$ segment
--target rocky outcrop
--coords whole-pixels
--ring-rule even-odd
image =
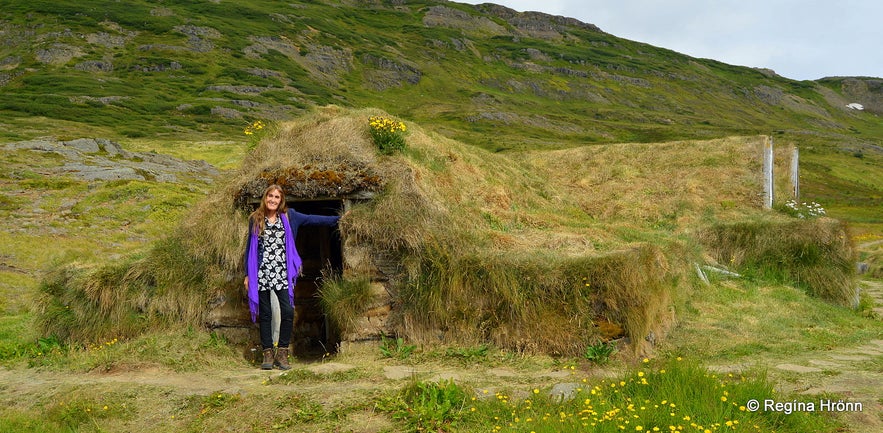
[[[366,84],[367,85],[381,91],[394,87],[400,87],[406,84],[415,85],[419,82],[423,74],[420,70],[413,66],[397,61],[382,57],[367,54],[362,57],[362,62],[372,68],[364,73]]]
[[[509,8],[494,4],[486,3],[476,6],[478,10],[490,15],[504,19],[516,29],[522,35],[544,39],[559,39],[564,36],[570,27],[601,33],[601,29],[594,25],[571,18],[538,12],[519,12]]]
[[[148,180],[162,182],[178,182],[180,176],[196,176],[210,182],[218,173],[217,169],[204,161],[187,161],[168,156],[150,152],[131,152],[123,149],[118,143],[102,138],[82,138],[66,141],[60,141],[52,139],[41,139],[9,143],[0,146],[4,150],[24,150],[36,152],[54,153],[64,158],[62,164],[49,170],[45,175],[74,177],[87,181],[125,180]]]
[[[37,49],[34,54],[36,60],[40,63],[54,65],[64,65],[72,59],[82,56],[83,54],[82,50],[78,47],[60,43],[56,43],[46,48]]]
[[[504,35],[508,33],[507,29],[501,25],[496,23],[487,17],[481,16],[474,16],[460,10],[444,6],[432,6],[427,9],[422,21],[425,26],[430,27],[446,27],[458,29],[466,31],[486,34],[491,35]]]
[[[428,8],[423,18],[423,24],[429,27],[449,27],[479,34],[525,36],[551,40],[563,39],[569,28],[601,32],[596,25],[584,23],[576,19],[536,12],[519,12],[503,6],[487,3],[476,6],[478,10],[488,15],[501,18],[509,24],[510,28],[501,25],[486,16],[470,14],[464,11],[444,6],[433,6]]]
[[[249,39],[254,43],[244,48],[243,52],[247,57],[259,58],[266,55],[271,51],[276,51],[299,65],[315,79],[326,84],[336,84],[344,75],[352,70],[353,60],[352,49],[315,44],[304,38],[299,38],[295,41],[285,36],[254,36]]]
[[[843,93],[854,102],[861,104],[864,110],[879,114],[883,114],[883,79],[875,78],[844,78],[840,87]]]

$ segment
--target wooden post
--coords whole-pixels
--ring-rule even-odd
[[[771,135],[764,143],[763,148],[763,161],[764,183],[764,201],[763,205],[765,209],[771,209],[773,204],[773,195],[774,191],[773,182],[773,139]]]
[[[799,188],[799,151],[797,147],[794,147],[792,152],[791,163],[791,175],[792,197],[794,200],[799,202],[799,197],[800,193]]]

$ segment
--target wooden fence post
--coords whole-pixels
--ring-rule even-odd
[[[774,164],[773,147],[773,139],[770,135],[767,140],[764,141],[763,150],[763,161],[764,183],[764,201],[763,205],[765,209],[771,209],[773,204],[774,185],[773,184],[773,168]]]
[[[792,151],[791,164],[791,176],[792,196],[794,200],[799,202],[800,191],[799,182],[799,151],[797,147],[794,147]]]

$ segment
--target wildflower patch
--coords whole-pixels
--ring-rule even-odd
[[[253,150],[257,145],[267,134],[267,124],[260,120],[256,120],[249,124],[243,131],[244,135],[248,136],[248,150]]]
[[[773,410],[757,410],[756,403],[784,397],[775,394],[772,384],[764,377],[728,374],[719,376],[710,372],[693,362],[679,357],[657,365],[646,358],[640,367],[618,378],[595,381],[585,377],[567,399],[556,398],[549,390],[535,388],[528,394],[498,391],[494,399],[473,398],[459,413],[460,421],[477,431],[508,432],[591,431],[596,432],[661,432],[684,431],[707,432],[736,431],[762,432],[771,431],[785,432],[824,431],[831,425],[830,419],[808,411],[795,412],[786,417]],[[808,397],[793,400],[794,404],[812,404]]]
[[[383,154],[390,154],[404,150],[406,147],[404,135],[406,127],[404,123],[385,116],[372,116],[368,118],[369,127],[369,131],[375,144]]]
[[[796,218],[803,219],[811,219],[826,216],[826,211],[822,205],[813,201],[808,203],[804,202],[798,203],[794,200],[789,200],[784,203],[780,209],[782,212]]]

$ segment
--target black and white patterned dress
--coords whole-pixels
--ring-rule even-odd
[[[271,289],[276,290],[287,290],[287,270],[285,250],[285,238],[284,227],[281,218],[277,217],[274,223],[271,224],[265,217],[265,229],[259,240],[258,247],[258,257],[261,258],[258,271],[258,282],[259,290],[262,291]]]

